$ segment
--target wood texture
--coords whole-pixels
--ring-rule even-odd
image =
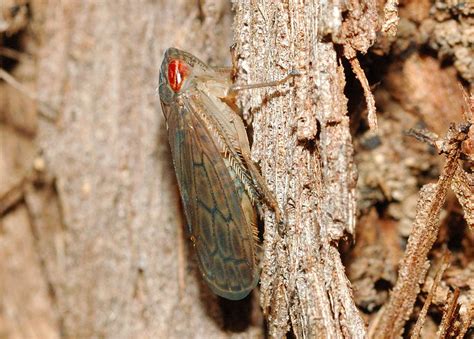
[[[463,96],[459,80],[472,89],[472,54],[467,52],[474,11],[463,2],[436,0],[263,1],[255,0],[148,1],[0,0],[0,338],[146,338],[311,337],[351,338],[418,335],[428,339],[438,334],[471,335],[474,316],[474,239],[472,225],[473,96]],[[232,302],[217,298],[202,281],[186,230],[169,149],[165,123],[155,91],[164,49],[171,46],[186,50],[214,66],[231,65],[229,46],[236,41],[237,81],[240,85],[283,79],[292,69],[300,74],[281,85],[238,92],[252,144],[252,157],[278,201],[284,223],[276,227],[273,212],[265,210],[261,284],[244,301]],[[460,152],[456,171],[443,171],[444,146]],[[441,140],[452,122],[461,122],[459,138]],[[441,180],[443,193],[433,196],[425,192],[441,187],[428,184]],[[405,132],[417,128],[419,141]],[[429,214],[420,207],[435,206]],[[429,228],[421,227],[428,214]],[[438,274],[440,265],[448,267]]]
[[[279,3],[260,1],[237,1],[235,5],[236,50],[239,57],[240,80],[249,83],[265,82],[282,78],[291,70],[296,70],[302,74],[278,88],[269,88],[242,94],[243,107],[252,114],[254,132],[253,157],[261,166],[263,174],[276,195],[286,220],[284,230],[278,231],[269,212],[266,219],[263,268],[261,280],[261,304],[268,315],[270,336],[282,338],[290,329],[299,337],[345,337],[362,338],[365,334],[365,326],[353,301],[351,287],[345,275],[338,248],[338,241],[353,233],[355,225],[355,188],[356,176],[352,155],[353,151],[345,98],[343,91],[345,83],[344,73],[333,42],[323,42],[323,32],[335,32],[341,24],[341,17],[334,3],[325,4],[297,2]],[[328,17],[327,13],[336,13],[334,17]]]
[[[98,337],[121,338],[153,337],[158,334],[164,337],[231,337],[236,334],[258,337],[263,331],[258,309],[254,318],[251,301],[228,308],[203,286],[193,256],[188,256],[188,241],[184,234],[184,226],[164,123],[156,92],[159,68],[164,50],[170,46],[185,48],[202,57],[211,56],[214,62],[225,65],[230,43],[230,9],[224,0],[202,4],[186,1],[169,2],[129,1],[50,1],[32,4],[41,42],[38,62],[37,89],[39,97],[44,98],[59,112],[57,123],[41,120],[36,139],[41,149],[46,171],[53,176],[51,204],[56,213],[32,204],[30,194],[28,208],[35,212],[33,222],[36,238],[33,243],[24,211],[4,220],[2,230],[19,234],[1,251],[10,257],[1,263],[17,262],[16,268],[39,273],[18,275],[11,266],[0,271],[11,278],[1,281],[11,297],[2,306],[7,307],[5,315],[31,303],[31,298],[38,298],[44,305],[28,306],[32,319],[26,329],[13,318],[7,318],[7,337],[32,337],[32,333],[43,338],[62,336],[77,338]],[[21,257],[13,252],[15,238],[21,240],[27,249]],[[20,277],[33,285],[13,285]],[[27,263],[18,260],[28,259],[29,250],[34,258]],[[240,319],[232,314],[239,311],[244,314]],[[19,233],[25,226],[27,238]],[[16,223],[22,227],[11,227]]]

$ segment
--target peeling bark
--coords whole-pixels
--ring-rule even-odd
[[[250,112],[253,118],[254,140],[252,151],[253,158],[261,165],[263,174],[276,195],[287,222],[282,232],[277,231],[270,213],[266,217],[264,241],[264,255],[261,282],[261,303],[268,317],[270,336],[281,337],[291,330],[299,337],[365,337],[365,326],[353,301],[351,287],[345,275],[338,248],[338,242],[355,231],[355,168],[353,164],[353,151],[346,105],[347,101],[343,92],[345,82],[344,73],[333,42],[324,42],[320,32],[334,32],[341,24],[341,16],[328,17],[328,13],[338,13],[336,5],[331,3],[328,8],[321,8],[318,3],[305,4],[297,2],[283,3],[240,1],[235,3],[235,29],[236,49],[239,57],[240,81],[254,83],[282,78],[293,69],[302,73],[291,82],[276,88],[269,88],[242,94],[245,112]]]

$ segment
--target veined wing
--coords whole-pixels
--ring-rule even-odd
[[[168,122],[169,136],[176,173],[187,219],[203,276],[213,291],[224,298],[238,300],[248,295],[258,282],[259,271],[256,259],[256,247],[254,237],[256,218],[256,212],[243,185],[229,160],[223,158],[222,150],[212,130],[199,116],[198,105],[192,104],[195,97],[188,95],[183,97],[184,106],[179,114],[171,114]],[[212,111],[218,107],[205,107]]]

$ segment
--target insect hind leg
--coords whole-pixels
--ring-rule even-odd
[[[291,70],[286,76],[281,79],[273,81],[269,81],[265,82],[249,84],[238,85],[234,85],[230,87],[229,91],[230,93],[234,93],[243,90],[254,89],[268,87],[274,87],[282,84],[286,82],[290,79],[301,74],[299,71],[295,70]]]
[[[250,157],[246,152],[242,152],[242,156],[251,174],[254,181],[255,187],[257,191],[261,194],[263,200],[268,207],[274,211],[276,221],[279,225],[283,224],[281,211],[277,201],[273,194],[269,189],[263,177],[261,176],[257,167]],[[258,210],[260,208],[257,206]]]

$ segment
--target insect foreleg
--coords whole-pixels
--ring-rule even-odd
[[[228,74],[231,79],[235,80],[238,70],[237,63],[238,65],[238,55],[236,51],[236,45],[235,43],[230,46],[231,59],[232,61],[232,66],[226,67],[214,67],[214,71],[221,73]]]

